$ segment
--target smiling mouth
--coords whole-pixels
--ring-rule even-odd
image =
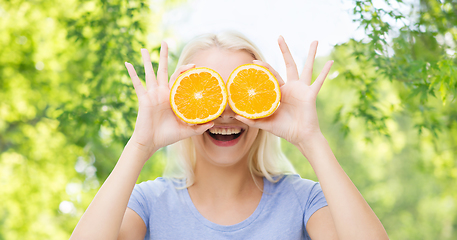
[[[244,129],[240,129],[242,130],[238,133],[230,134],[212,133],[208,130],[206,131],[209,135],[209,136],[218,141],[226,142],[231,141],[238,138],[239,137],[243,134],[245,130]]]

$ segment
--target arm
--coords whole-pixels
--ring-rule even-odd
[[[311,239],[316,240],[339,240],[336,230],[332,215],[330,211],[328,205],[314,212],[307,222],[306,229]]]
[[[118,235],[121,224],[124,217],[129,199],[142,168],[144,164],[149,157],[147,153],[139,149],[133,142],[129,141],[126,146],[120,158],[115,167],[96,195],[77,225],[70,239],[116,239]],[[144,224],[137,227],[141,231],[143,238],[147,230]]]
[[[339,164],[323,135],[318,134],[305,142],[298,143],[297,147],[308,160],[313,168],[318,178],[328,204],[329,215],[324,213],[320,215],[317,213],[325,209],[324,208],[317,211],[316,219],[310,218],[307,229],[310,235],[314,239],[325,239],[319,238],[319,233],[314,229],[312,221],[324,221],[333,220],[335,229],[340,239],[388,239],[385,229],[375,214],[346,174]]]
[[[322,239],[331,239],[332,231],[337,233],[339,239],[389,239],[381,223],[337,161],[320,130],[316,108],[316,97],[334,61],[327,62],[317,79],[311,84],[314,59],[317,49],[317,41],[312,43],[302,74],[299,76],[296,65],[284,40],[281,36],[278,40],[285,62],[288,82],[284,83],[280,76],[269,64],[259,61],[253,63],[265,66],[274,74],[281,86],[281,104],[274,114],[266,118],[253,120],[244,118],[236,115],[237,119],[252,127],[260,128],[270,132],[282,138],[295,145],[310,162],[320,182],[324,194],[329,205],[319,210],[309,219],[307,229],[312,236],[317,236]],[[328,228],[323,228],[321,224],[325,224]],[[328,223],[333,220],[333,224]]]
[[[199,125],[188,125],[177,118],[172,111],[169,100],[170,90],[168,83],[167,57],[168,53],[167,46],[164,42],[161,48],[158,72],[156,79],[147,49],[142,49],[142,55],[145,69],[147,90],[144,88],[132,65],[126,62],[126,66],[134,86],[139,103],[139,109],[134,131],[120,158],[112,172],[98,192],[77,225],[70,239],[101,239],[134,238],[143,239],[146,232],[146,227],[140,217],[132,210],[126,207],[144,163],[160,148],[189,137],[201,134],[212,126],[212,122]],[[174,81],[179,74],[195,66],[193,65],[186,65],[181,67],[171,76],[170,81]]]
[[[147,230],[146,226],[143,220],[136,212],[129,208],[127,208],[123,219],[120,231],[119,230],[118,240],[143,240],[146,234]]]

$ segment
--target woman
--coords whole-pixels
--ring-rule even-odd
[[[283,38],[277,39],[287,68],[287,83],[265,62],[256,47],[240,34],[222,33],[217,35],[209,34],[195,39],[186,46],[181,54],[177,69],[168,82],[167,57],[167,45],[162,43],[157,79],[155,76],[147,50],[141,50],[146,74],[146,90],[142,85],[132,65],[125,63],[139,100],[139,109],[135,130],[113,171],[100,189],[73,232],[72,239],[310,239],[388,239],[382,224],[340,166],[320,130],[316,110],[316,97],[334,61],[327,62],[317,79],[311,85],[313,64],[318,42],[312,42],[304,69],[300,77],[294,61]],[[254,120],[246,119],[234,113],[228,106],[220,117],[211,122],[199,125],[189,125],[179,120],[172,111],[169,102],[170,86],[179,74],[194,67],[209,67],[218,72],[226,82],[233,69],[249,62],[267,67],[277,78],[281,86],[281,105],[271,117]],[[173,147],[181,156],[174,157],[175,162],[170,162],[166,171],[167,177],[134,185],[145,162],[159,149],[177,142]],[[279,150],[278,137],[284,138],[298,148],[311,164],[321,184],[303,179],[292,173],[293,169]],[[230,144],[224,144],[212,134],[222,127],[238,135],[232,137]]]

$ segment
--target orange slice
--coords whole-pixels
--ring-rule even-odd
[[[225,108],[227,103],[227,91],[222,77],[215,71],[208,68],[201,67],[191,69],[178,76],[171,89],[170,94],[170,103],[175,115],[187,123],[198,124],[208,122],[216,118],[221,115]]]
[[[269,116],[275,112],[279,105],[281,97],[280,88],[277,80],[271,72],[266,68],[262,66],[254,64],[246,64],[238,67],[232,72],[227,82],[228,100],[231,109],[238,114],[246,118],[253,119],[261,118]]]

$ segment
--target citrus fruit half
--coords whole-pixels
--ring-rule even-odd
[[[211,69],[203,67],[190,69],[178,76],[171,89],[170,94],[170,103],[175,115],[187,123],[198,124],[208,122],[216,118],[221,115],[225,108],[227,103],[227,91],[222,77],[215,71]]]
[[[262,66],[254,64],[246,64],[238,67],[232,72],[227,82],[228,99],[229,105],[234,112],[246,118],[253,119],[266,117],[274,113],[274,111],[278,108],[281,97],[280,88],[277,80],[271,72],[266,68]]]

